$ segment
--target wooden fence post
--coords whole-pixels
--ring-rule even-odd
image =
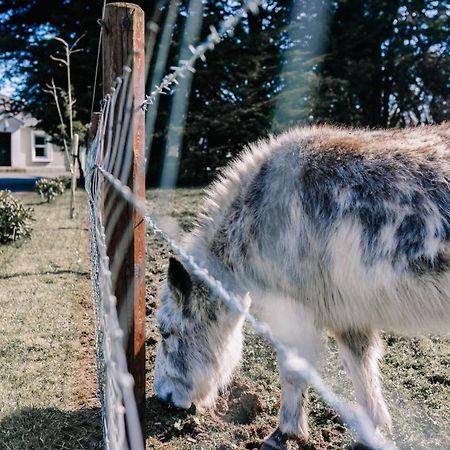
[[[75,207],[75,193],[76,189],[77,177],[76,164],[78,155],[79,147],[79,134],[74,134],[71,148],[72,158],[72,162],[71,166],[72,170],[71,177],[71,186],[70,209],[70,219],[74,219]]]
[[[145,226],[144,217],[130,204],[124,201],[105,180],[104,213],[111,216],[121,212],[114,228],[108,222],[108,217],[104,218],[108,254],[111,266],[119,267],[117,273],[113,275],[120,325],[125,334],[124,343],[127,357],[128,369],[135,381],[134,392],[143,431],[145,414]],[[133,152],[129,176],[125,181],[138,199],[145,201],[145,122],[144,111],[140,108],[145,98],[145,70],[144,33],[145,27],[144,12],[139,6],[129,3],[106,3],[103,25],[103,77],[104,95],[109,94],[116,78],[122,75],[124,66],[129,65],[132,70],[133,107],[134,113],[132,121],[132,148],[125,150]],[[116,250],[122,239],[128,239],[124,254]]]
[[[88,140],[89,144],[94,140],[96,135],[100,119],[100,113],[98,112],[93,112],[91,116],[89,131],[88,136]]]

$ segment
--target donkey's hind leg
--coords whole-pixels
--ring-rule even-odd
[[[390,428],[391,424],[391,419],[385,402],[382,394],[381,385],[381,377],[379,369],[378,362],[382,355],[383,349],[381,339],[378,333],[372,330],[361,331],[349,330],[349,331],[337,333],[335,335],[339,348],[340,353],[345,368],[352,380],[354,386],[356,397],[358,402],[365,410],[377,428]]]

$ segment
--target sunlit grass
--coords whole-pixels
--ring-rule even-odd
[[[92,343],[90,284],[85,194],[80,191],[77,196],[78,215],[74,220],[69,220],[69,195],[65,194],[50,204],[45,203],[34,193],[18,194],[26,205],[34,208],[35,216],[31,238],[23,241],[18,245],[0,246],[0,448],[13,450],[34,449],[90,449],[99,448],[101,438],[94,353]]]

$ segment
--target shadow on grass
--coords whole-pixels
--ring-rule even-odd
[[[56,275],[71,274],[84,277],[89,277],[90,273],[86,271],[66,270],[49,270],[51,271],[31,272],[22,272],[14,273],[6,275],[0,275],[0,280],[5,280],[20,277],[35,277],[47,275]]]
[[[48,204],[48,202],[44,200],[37,200],[35,201],[25,201],[23,202],[24,206],[30,207],[34,206],[38,206],[46,204]]]
[[[64,411],[54,408],[26,408],[15,412],[0,421],[0,450],[57,450],[62,449],[69,450],[96,450],[102,448],[102,435],[99,408],[89,408],[72,411]]]
[[[43,206],[47,205],[53,209],[65,209],[69,212],[69,203],[64,201],[59,201],[59,200],[58,196],[55,200],[48,202],[47,200],[43,199],[36,199],[20,198],[20,199],[24,206],[28,207]]]
[[[68,230],[79,231],[88,231],[88,228],[86,227],[75,226],[71,227],[64,227],[60,226],[62,227],[58,227],[50,228],[52,227],[46,228],[39,228],[39,231],[64,231]]]
[[[96,450],[102,449],[102,437],[100,408],[89,408],[72,411],[64,411],[54,408],[23,408],[0,420],[0,450]],[[186,437],[198,434],[197,425],[192,414],[186,411],[170,410],[154,396],[147,399],[146,404],[146,423],[145,438],[152,436],[156,438],[161,442],[167,442],[174,437]],[[182,422],[182,427],[176,426]]]

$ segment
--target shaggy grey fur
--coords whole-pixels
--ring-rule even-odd
[[[382,395],[378,361],[382,354],[379,330],[411,334],[449,332],[450,308],[450,126],[446,124],[405,130],[376,131],[317,127],[298,128],[251,146],[227,168],[209,192],[198,226],[185,242],[186,250],[228,288],[242,295],[249,291],[255,305],[283,342],[296,348],[298,353],[314,365],[320,346],[320,334],[325,329],[336,337],[344,364],[353,382],[358,400],[378,428],[390,427],[390,418]],[[169,395],[178,406],[189,407],[190,403],[212,405],[219,389],[227,384],[240,357],[242,341],[242,317],[237,317],[219,301],[208,303],[209,290],[176,263],[170,263],[168,284],[164,289],[159,319],[161,331],[171,330],[171,348],[166,342],[159,346],[155,379],[156,392],[163,398]],[[300,436],[306,440],[308,432],[303,400],[306,384],[291,376],[285,362],[279,359],[282,393],[279,430],[266,443],[274,446],[281,436]]]

